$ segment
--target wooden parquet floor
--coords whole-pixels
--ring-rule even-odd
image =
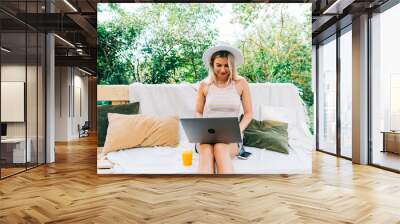
[[[0,223],[372,223],[400,223],[400,175],[368,166],[353,165],[351,162],[318,152],[314,152],[313,175],[238,175],[217,177],[209,176],[125,176],[96,175],[96,149],[94,136],[79,141],[56,145],[56,163],[39,167],[21,174],[0,181]]]

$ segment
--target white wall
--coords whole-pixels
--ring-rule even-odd
[[[37,105],[36,85],[36,79],[32,77],[32,73],[36,78],[36,66],[29,66],[25,67],[25,65],[11,64],[6,64],[1,66],[1,81],[24,82],[26,83],[25,77],[26,75],[26,70],[28,73],[27,100],[27,105],[28,137],[31,132],[36,134],[36,123],[37,119],[36,108],[37,106],[41,107],[43,104]],[[25,122],[7,122],[7,135],[10,137],[25,137]],[[6,110],[9,108],[2,108],[2,110]]]
[[[69,71],[68,67],[56,67],[55,70],[55,115],[55,141],[68,141],[68,128],[69,104],[68,102],[69,98],[68,94],[69,90],[68,90],[70,82]]]
[[[44,163],[44,159],[45,141],[44,136],[45,132],[44,128],[45,124],[44,115],[44,83],[42,69],[41,65],[38,67],[29,65],[13,63],[15,64],[3,64],[1,67],[1,81],[18,82],[22,82],[26,83],[26,106],[21,107],[22,113],[26,113],[27,117],[26,121],[20,122],[7,122],[7,137],[12,138],[24,138],[25,134],[29,140],[30,144],[32,158],[35,158],[31,161],[36,162],[36,158],[38,158],[40,163]],[[4,112],[13,113],[11,108],[0,108]],[[40,155],[37,157],[37,152]],[[8,96],[2,96],[3,98]]]
[[[1,81],[18,81],[25,82],[25,75],[26,73],[25,68],[26,70],[25,65],[20,65],[16,64],[12,65],[8,65],[2,65],[1,68]],[[9,122],[11,123],[7,123],[7,136],[10,137],[25,137],[25,123],[23,122]],[[1,108],[1,110],[7,110],[7,108]]]
[[[71,94],[72,94],[71,99],[73,99],[71,111],[71,126],[70,135],[73,138],[78,138],[78,125],[83,125],[88,119],[88,90],[87,92],[88,86],[87,77],[83,77],[81,71],[74,69],[74,77],[73,86]]]
[[[83,125],[88,119],[88,78],[81,72],[78,69],[70,67],[56,67],[56,78],[55,109],[55,127],[56,131],[55,136],[55,141],[69,141],[78,138],[78,124]],[[79,106],[81,106],[81,111],[80,113]]]

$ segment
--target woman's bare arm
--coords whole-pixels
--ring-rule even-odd
[[[240,130],[242,134],[252,119],[252,105],[250,91],[248,83],[245,79],[241,79],[240,83],[242,87],[243,88],[241,97],[242,101],[242,105],[244,113],[244,115],[239,125],[240,126]]]
[[[205,101],[205,92],[206,84],[204,82],[200,82],[198,91],[197,92],[196,102],[195,111],[195,117],[203,118],[203,112]]]

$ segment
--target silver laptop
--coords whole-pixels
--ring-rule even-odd
[[[237,117],[224,117],[222,118],[181,118],[180,120],[187,137],[191,143],[202,143],[206,144],[225,143],[241,143],[242,141],[240,131],[239,122]]]

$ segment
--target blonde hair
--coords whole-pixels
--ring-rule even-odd
[[[232,54],[228,51],[216,51],[211,57],[208,68],[208,76],[206,80],[206,83],[210,85],[211,84],[216,83],[216,76],[214,72],[214,63],[215,59],[220,57],[229,59],[228,60],[228,66],[230,73],[227,82],[229,85],[233,80],[237,80],[238,76],[234,58],[233,54]]]

